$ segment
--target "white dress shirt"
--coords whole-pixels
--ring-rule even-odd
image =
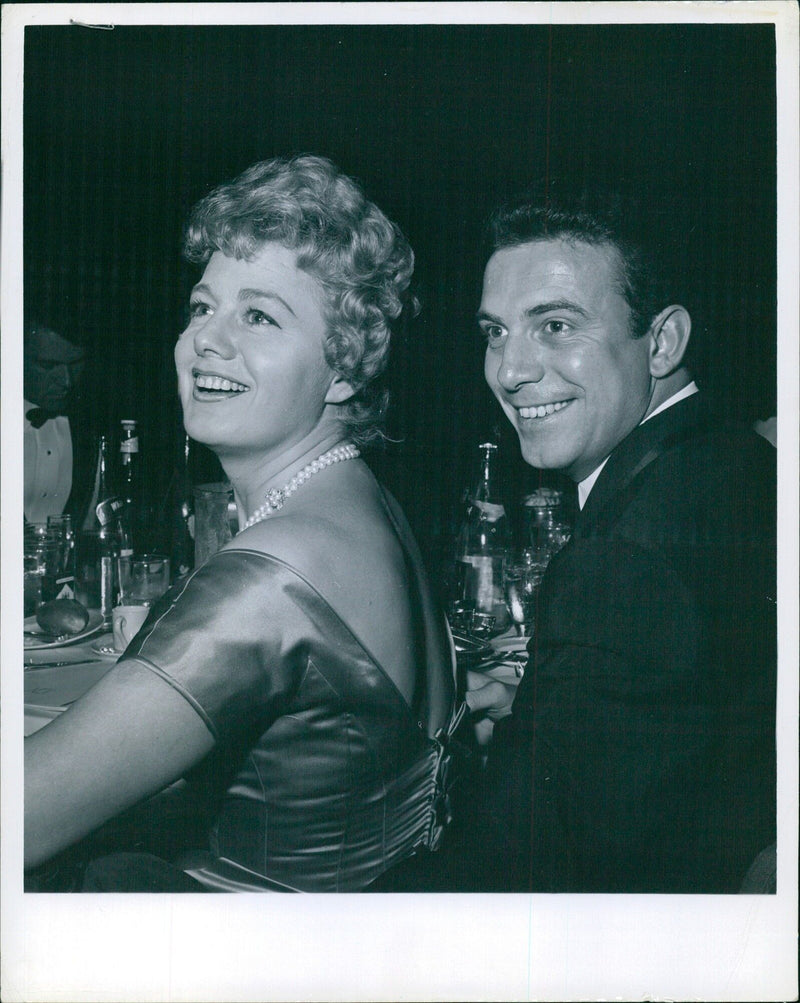
[[[689,397],[698,392],[698,388],[695,382],[691,381],[656,408],[649,414],[645,416],[639,424],[643,424],[651,418],[682,400]],[[605,458],[593,472],[578,484],[578,507],[582,510],[594,485],[609,457]]]
[[[68,417],[58,416],[47,421],[38,430],[24,417],[24,515],[29,522],[44,523],[49,515],[60,515],[65,507],[72,485],[73,456],[71,432]],[[25,414],[36,405],[25,400]]]

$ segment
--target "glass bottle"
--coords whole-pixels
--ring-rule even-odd
[[[99,524],[96,513],[97,505],[104,500],[115,496],[112,487],[112,478],[109,461],[108,438],[104,435],[99,435],[97,442],[96,457],[94,472],[93,488],[88,505],[81,524],[81,531],[85,533],[95,532],[99,530]]]
[[[99,605],[104,626],[110,626],[112,622],[112,611],[119,599],[119,561],[124,545],[127,555],[126,560],[131,560],[124,532],[120,524],[120,513],[125,510],[122,505],[115,506],[117,499],[109,499],[97,505],[97,516],[100,526],[98,534],[97,562],[99,590]]]
[[[78,545],[78,575],[79,585],[77,598],[87,606],[101,609],[104,624],[111,624],[111,610],[116,603],[118,578],[117,563],[121,546],[127,545],[120,524],[119,516],[124,507],[124,501],[115,491],[110,463],[108,440],[104,434],[98,438],[97,457],[93,488],[87,511],[83,520]]]
[[[194,567],[195,557],[194,499],[191,472],[191,441],[188,435],[184,435],[181,447],[181,454],[175,467],[167,494],[166,507],[163,517],[169,533],[167,552],[169,557],[173,578],[178,578],[188,573]]]
[[[508,619],[503,590],[503,570],[511,551],[512,542],[510,526],[502,496],[498,487],[495,468],[497,447],[495,443],[484,443],[479,446],[480,461],[478,478],[468,497],[467,508],[457,539],[456,564],[460,587],[460,600],[472,605],[476,613],[492,615],[496,618],[495,628],[503,628]]]
[[[136,420],[124,419],[121,423],[121,431],[119,448],[121,475],[121,494],[125,507],[119,516],[124,538],[121,542],[119,559],[126,560],[132,556],[137,527],[138,505],[140,497],[139,443]]]

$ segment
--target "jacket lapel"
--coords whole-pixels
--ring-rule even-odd
[[[702,420],[703,408],[699,392],[675,404],[660,414],[636,427],[613,451],[598,478],[583,509],[576,519],[574,535],[580,537],[595,533],[603,526],[615,520],[627,503],[631,487],[639,475],[663,452],[692,433]]]

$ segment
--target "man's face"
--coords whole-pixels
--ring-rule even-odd
[[[31,332],[26,338],[24,349],[24,393],[25,399],[56,415],[66,408],[74,387],[84,372],[84,349],[74,345],[53,331],[43,328]]]
[[[650,336],[634,339],[630,332],[630,309],[619,288],[617,251],[612,247],[558,239],[537,241],[496,251],[486,266],[478,323],[486,336],[485,377],[519,436],[524,459],[537,469],[558,469],[578,482],[590,474],[645,415],[654,385],[649,369]]]

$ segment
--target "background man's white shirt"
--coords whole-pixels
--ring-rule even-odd
[[[47,421],[38,430],[25,418],[24,429],[24,514],[28,522],[44,523],[49,515],[58,515],[62,513],[71,490],[73,462],[72,442],[69,421],[65,416],[58,416]],[[25,414],[36,405],[25,401]]]

